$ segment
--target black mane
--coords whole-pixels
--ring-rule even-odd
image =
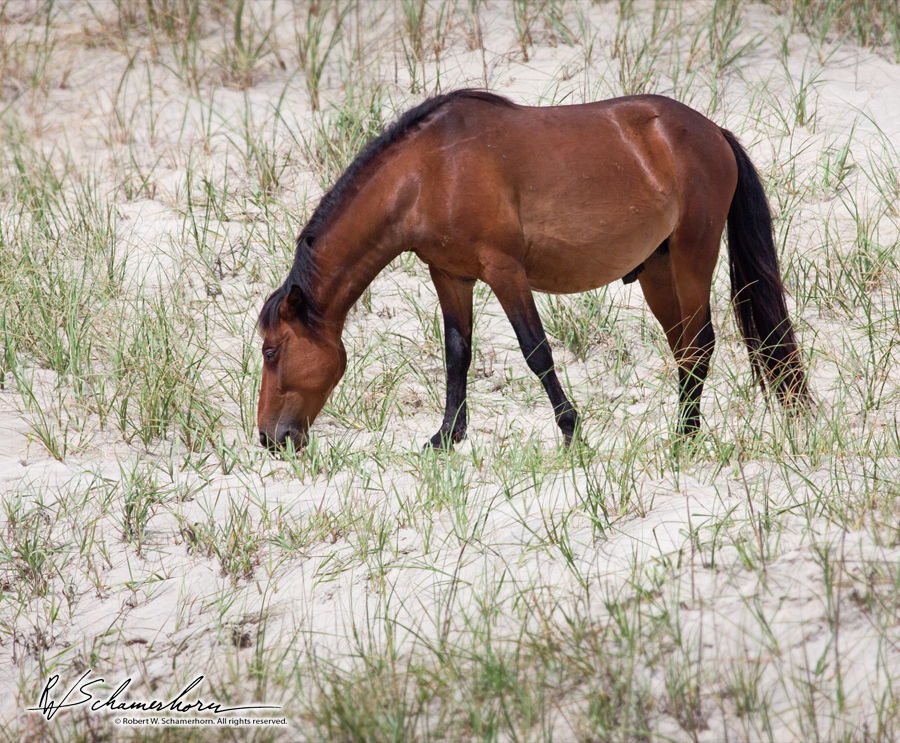
[[[258,327],[264,333],[277,323],[279,308],[293,285],[297,285],[304,298],[301,321],[311,330],[315,330],[318,318],[318,308],[311,305],[312,287],[318,275],[315,259],[314,247],[316,238],[326,226],[329,220],[338,210],[345,197],[370,163],[382,152],[424,121],[437,109],[453,101],[465,98],[481,100],[496,105],[510,107],[515,104],[505,98],[485,91],[470,89],[463,89],[430,98],[403,114],[376,138],[367,143],[329,191],[324,194],[309,221],[298,236],[294,262],[285,282],[268,297],[258,317]]]

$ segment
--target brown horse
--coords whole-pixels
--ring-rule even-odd
[[[708,300],[722,234],[727,220],[732,294],[738,322],[760,381],[764,377],[789,409],[809,404],[807,383],[787,311],[773,239],[770,212],[758,173],[734,136],[683,104],[661,96],[635,96],[581,105],[533,108],[481,91],[461,90],[432,98],[409,111],[366,146],[322,200],[298,238],[294,264],[284,284],[269,297],[259,316],[264,361],[258,411],[261,444],[275,449],[290,439],[298,448],[347,367],[341,336],[347,313],[384,266],[404,251],[412,251],[429,266],[444,317],[447,387],[444,422],[429,444],[442,449],[464,438],[467,424],[466,385],[470,365],[474,282],[481,279],[492,289],[512,324],[528,365],[545,387],[567,446],[575,434],[579,417],[559,383],[532,291],[563,294],[591,290],[619,279],[639,282],[647,302],[662,326],[679,366],[681,432],[694,433],[700,424],[699,400],[715,343]]]

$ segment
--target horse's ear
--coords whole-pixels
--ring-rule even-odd
[[[286,321],[294,320],[299,318],[305,303],[303,292],[297,284],[292,284],[280,307],[279,312],[281,320]]]

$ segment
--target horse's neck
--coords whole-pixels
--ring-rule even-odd
[[[402,242],[396,238],[396,233],[385,225],[368,224],[366,220],[358,221],[348,214],[341,226],[330,231],[319,247],[318,264],[320,279],[316,298],[323,320],[338,324],[342,327],[347,314],[366,289],[383,269],[404,249]]]
[[[414,148],[407,142],[401,153],[374,164],[358,190],[350,194],[321,237],[317,258],[320,280],[316,299],[325,320],[338,323],[342,327],[346,315],[365,290],[391,261],[409,247],[407,222],[417,206],[419,180],[409,177],[420,161]]]

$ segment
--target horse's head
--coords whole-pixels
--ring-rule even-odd
[[[325,404],[330,394],[341,378],[346,367],[346,355],[339,335],[331,340],[326,332],[312,332],[304,321],[306,315],[303,294],[295,284],[286,294],[277,293],[271,297],[260,317],[260,329],[263,336],[262,352],[264,359],[258,409],[258,424],[261,444],[272,450],[283,447],[290,438],[297,450],[306,445],[308,437],[307,431]]]

